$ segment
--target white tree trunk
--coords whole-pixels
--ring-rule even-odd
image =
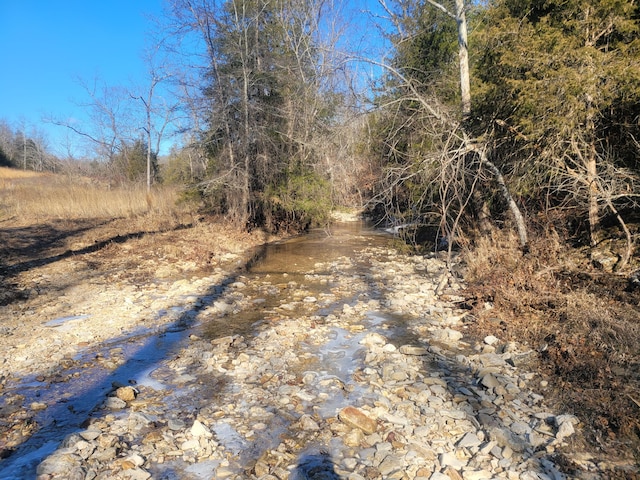
[[[471,100],[470,83],[469,64],[468,49],[467,30],[466,15],[464,9],[464,0],[456,0],[456,19],[458,31],[459,54],[460,72],[460,81],[462,110],[463,118],[469,118],[471,111]]]

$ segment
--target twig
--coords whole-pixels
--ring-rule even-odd
[[[630,399],[639,407],[640,407],[640,402],[639,402],[635,399],[629,394],[626,394],[629,398]]]

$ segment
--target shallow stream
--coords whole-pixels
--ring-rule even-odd
[[[364,297],[376,298],[377,292],[365,279],[368,271],[368,256],[358,256],[359,252],[372,247],[391,249],[392,236],[369,228],[362,222],[336,224],[329,229],[320,229],[290,240],[265,246],[249,269],[221,286],[215,286],[205,295],[157,313],[158,321],[170,321],[161,332],[144,330],[129,332],[97,348],[85,349],[66,361],[56,376],[57,382],[44,381],[40,378],[25,378],[21,384],[10,387],[24,397],[22,408],[34,408],[36,431],[6,459],[0,461],[0,478],[18,478],[54,451],[68,434],[81,430],[89,417],[93,416],[117,385],[147,386],[157,390],[167,389],[167,401],[184,402],[194,391],[176,386],[175,375],[163,366],[163,362],[175,355],[188,340],[189,335],[198,335],[212,339],[233,335],[249,337],[266,322],[275,322],[284,317],[294,318],[302,305],[321,319]],[[354,402],[363,393],[351,385],[351,376],[358,360],[358,341],[368,332],[381,328],[393,343],[402,344],[412,340],[404,327],[404,318],[373,311],[364,319],[362,333],[354,334],[340,328],[333,328],[328,343],[301,345],[301,349],[312,359],[308,372],[299,372],[319,388],[327,388],[323,405],[309,405],[309,409],[323,417],[334,416],[338,407]],[[251,299],[250,306],[218,318],[201,318],[201,312],[227,292],[240,286],[243,297]],[[229,451],[248,448],[229,424],[215,426],[215,432],[221,443],[226,443]],[[91,314],[54,319],[46,324],[46,328],[72,329],[75,322],[91,322]],[[261,449],[277,442],[279,433],[287,427],[288,419],[273,420],[282,427],[270,430],[259,442]],[[350,276],[347,282],[336,281],[336,274]],[[183,372],[187,381],[195,372]]]

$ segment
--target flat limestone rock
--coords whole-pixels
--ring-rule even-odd
[[[354,428],[358,428],[367,434],[372,434],[376,432],[377,428],[377,422],[366,415],[358,409],[352,406],[347,406],[339,412],[338,417],[342,422]]]

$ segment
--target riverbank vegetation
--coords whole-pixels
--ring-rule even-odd
[[[26,170],[66,172],[69,194],[54,200],[46,196],[50,178],[25,193],[16,188],[4,196],[2,217],[15,215],[30,202],[60,216],[93,216],[72,204],[107,208],[106,196],[121,203],[103,215],[132,216],[157,212],[159,216],[214,215],[248,231],[297,232],[329,221],[329,212],[338,206],[360,207],[381,226],[397,227],[418,252],[444,250],[463,259],[473,328],[478,332],[500,329],[504,337],[528,343],[555,379],[556,399],[590,426],[589,441],[598,452],[640,451],[640,289],[638,253],[640,154],[640,6],[633,0],[510,1],[466,2],[459,0],[380,0],[362,14],[359,25],[383,34],[375,40],[386,55],[356,50],[348,40],[358,28],[348,22],[343,3],[318,0],[243,0],[209,1],[171,0],[158,26],[160,54],[149,61],[152,78],[141,116],[147,120],[143,138],[121,106],[136,95],[119,95],[114,89],[95,90],[87,104],[97,122],[78,131],[94,153],[85,159],[61,159],[47,152],[41,139],[0,123],[0,164]],[[161,157],[159,148],[172,124],[177,134],[172,152]],[[174,103],[153,96],[160,78],[174,94]],[[105,187],[99,200],[88,198],[87,178]]]

